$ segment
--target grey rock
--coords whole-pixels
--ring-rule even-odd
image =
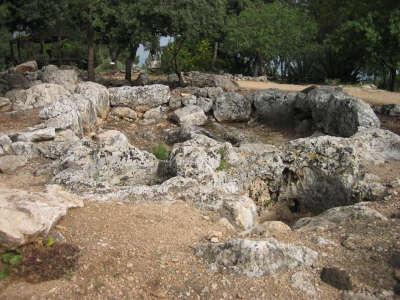
[[[47,158],[53,159],[57,159],[63,156],[70,147],[75,143],[79,142],[80,140],[75,134],[72,130],[67,129],[62,131],[58,132],[54,140],[42,142],[35,145],[35,147],[40,154],[41,155]]]
[[[96,83],[92,82],[82,82],[84,83],[79,83],[76,89],[76,93],[80,94],[91,101],[98,117],[102,119],[106,118],[109,112],[110,108],[109,93],[106,87]]]
[[[145,112],[143,116],[144,119],[151,119],[157,121],[163,119],[167,117],[166,115],[167,109],[164,107],[160,106],[151,109]]]
[[[225,243],[221,243],[217,244],[213,243],[203,244],[197,247],[196,254],[205,259],[210,263],[220,269],[226,269],[239,274],[244,274],[250,277],[259,277],[278,273],[299,267],[305,267],[310,266],[317,260],[318,253],[308,248],[301,246],[296,246],[282,243],[271,238],[263,241],[243,240],[231,240]]]
[[[38,156],[38,153],[33,142],[14,142],[13,144],[12,142],[11,148],[14,154],[25,157],[28,159],[30,159]]]
[[[182,107],[182,101],[181,97],[176,96],[172,96],[169,101],[169,107],[172,109],[177,109]]]
[[[369,208],[365,202],[364,202],[349,206],[339,207],[332,208],[321,214],[315,217],[311,217],[303,218],[297,221],[293,226],[294,229],[301,230],[313,231],[318,230],[324,230],[335,227],[351,220],[363,220],[368,222],[377,221],[388,221],[388,219],[376,210]]]
[[[130,145],[126,137],[121,133],[117,131],[109,130],[98,135],[96,143],[86,140],[81,143],[75,143],[68,149],[66,154],[62,158],[60,167],[54,179],[55,182],[63,184],[74,190],[91,190],[105,188],[110,188],[114,186],[127,185],[154,184],[158,179],[158,167],[159,161],[150,153],[138,149]]]
[[[258,91],[254,93],[249,95],[247,98],[254,103],[255,111],[259,119],[263,122],[276,125],[288,125],[293,124],[294,120],[294,104],[297,97],[297,93],[290,93],[275,89],[271,89],[263,91]]]
[[[15,110],[24,110],[43,107],[47,105],[51,104],[55,102],[62,97],[69,96],[70,92],[60,85],[54,84],[40,84],[32,87],[26,90],[13,90],[9,91],[6,95],[12,103],[12,108]]]
[[[156,84],[155,85],[151,85],[134,87],[126,86],[115,88],[109,88],[110,98],[110,102],[112,106],[125,106],[134,109],[140,106],[144,106],[148,109],[160,106],[169,102],[170,98],[170,90],[168,86]]]
[[[241,95],[236,93],[226,93],[221,96],[216,98],[213,109],[214,113],[214,117],[220,122],[243,121],[248,121],[250,117],[251,113],[251,109],[252,103],[248,99]]]
[[[175,110],[171,118],[179,124],[179,125],[184,126],[193,126],[193,125],[197,126],[205,124],[207,120],[207,116],[205,115],[203,110],[199,107],[194,105],[191,105]]]
[[[56,66],[52,65],[49,65],[42,68],[41,73],[40,80],[46,83],[50,83],[57,84],[63,86],[67,91],[74,92],[76,88],[79,81],[77,71],[73,69],[69,69],[65,70],[60,69]]]
[[[17,155],[6,155],[1,157],[0,158],[0,172],[6,174],[13,174],[18,168],[22,167],[27,164],[27,159],[25,156]]]
[[[17,139],[17,141],[26,142],[37,142],[50,140],[54,139],[56,135],[55,130],[54,128],[48,127],[47,128],[34,130],[33,131],[29,131],[18,134]]]
[[[206,113],[210,111],[212,109],[213,105],[213,100],[209,98],[200,97],[196,97],[196,96],[191,95],[189,96],[182,97],[182,104],[185,106],[194,105],[198,106]]]

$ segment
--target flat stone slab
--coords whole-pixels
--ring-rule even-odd
[[[63,190],[60,186],[54,185],[50,185],[45,192],[30,192],[18,189],[14,189],[0,188],[0,245],[7,248],[14,248],[33,241],[36,238],[41,235],[46,235],[57,221],[66,214],[69,208],[76,207],[83,207],[83,201],[75,196]]]

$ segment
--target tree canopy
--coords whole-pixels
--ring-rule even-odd
[[[126,78],[130,81],[131,67],[140,43],[154,53],[161,53],[162,71],[175,72],[179,77],[182,71],[196,70],[238,73],[249,75],[267,75],[277,80],[292,82],[319,82],[334,80],[351,83],[366,80],[374,80],[384,88],[395,90],[400,62],[400,2],[391,0],[364,1],[324,0],[169,0],[56,0],[41,1],[29,0],[4,0],[0,5],[0,54],[3,59],[0,63],[0,67],[5,68],[28,59],[35,59],[42,64],[51,63],[61,64],[72,63],[88,69],[88,78],[93,80],[95,67],[105,59],[124,62],[126,66]],[[173,42],[161,51],[158,42],[161,36],[168,36]]]

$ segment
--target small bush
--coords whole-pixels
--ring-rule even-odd
[[[154,148],[152,152],[156,157],[157,159],[162,160],[167,160],[169,156],[170,151],[169,151],[167,146],[163,143],[160,143]]]
[[[227,160],[227,149],[224,147],[219,150],[219,153],[221,158],[219,168],[218,166],[217,171],[222,171],[226,170],[229,166],[229,164]]]

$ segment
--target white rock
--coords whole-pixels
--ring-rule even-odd
[[[259,277],[267,275],[271,275],[299,267],[305,267],[310,266],[315,262],[318,257],[318,253],[306,247],[281,243],[274,239],[270,238],[262,241],[245,240],[243,239],[231,240],[225,243],[216,244],[214,243],[209,243],[198,246],[196,250],[196,254],[204,258],[210,263],[218,268],[225,268],[239,274],[244,274],[250,277]]]
[[[55,133],[55,129],[50,127],[42,129],[39,129],[22,133],[17,136],[17,141],[28,142],[35,142],[46,141],[54,139],[56,134]]]
[[[223,199],[222,206],[219,211],[221,215],[231,221],[232,224],[243,230],[248,230],[252,228],[256,225],[257,221],[257,208],[253,200],[246,196],[230,195],[224,195],[220,197],[224,198]]]
[[[199,126],[205,124],[207,120],[207,116],[205,115],[203,110],[199,107],[194,105],[190,105],[185,107],[175,110],[172,116],[172,119],[182,126]]]
[[[97,117],[104,119],[106,118],[109,112],[110,108],[109,93],[106,87],[96,83],[92,82],[83,82],[79,83],[76,89],[76,93],[80,94],[91,101],[96,111]]]
[[[48,84],[42,84],[36,85],[28,89],[24,90],[12,90],[6,93],[6,97],[8,97],[12,103],[12,108],[15,110],[24,110],[43,107],[47,105],[55,102],[61,97],[70,95],[70,92],[66,90],[63,86],[56,84]]]
[[[46,192],[29,192],[24,190],[0,188],[0,245],[9,248],[17,247],[32,241],[40,235],[46,235],[52,227],[60,218],[66,214],[68,209],[72,207],[83,207],[83,202],[75,196],[64,191],[59,186],[49,186]]]
[[[170,96],[170,90],[168,86],[156,84],[157,85],[150,85],[134,87],[126,86],[115,88],[109,88],[110,98],[110,102],[112,106],[126,106],[134,109],[139,106],[146,106],[148,109],[156,107],[169,102]]]

